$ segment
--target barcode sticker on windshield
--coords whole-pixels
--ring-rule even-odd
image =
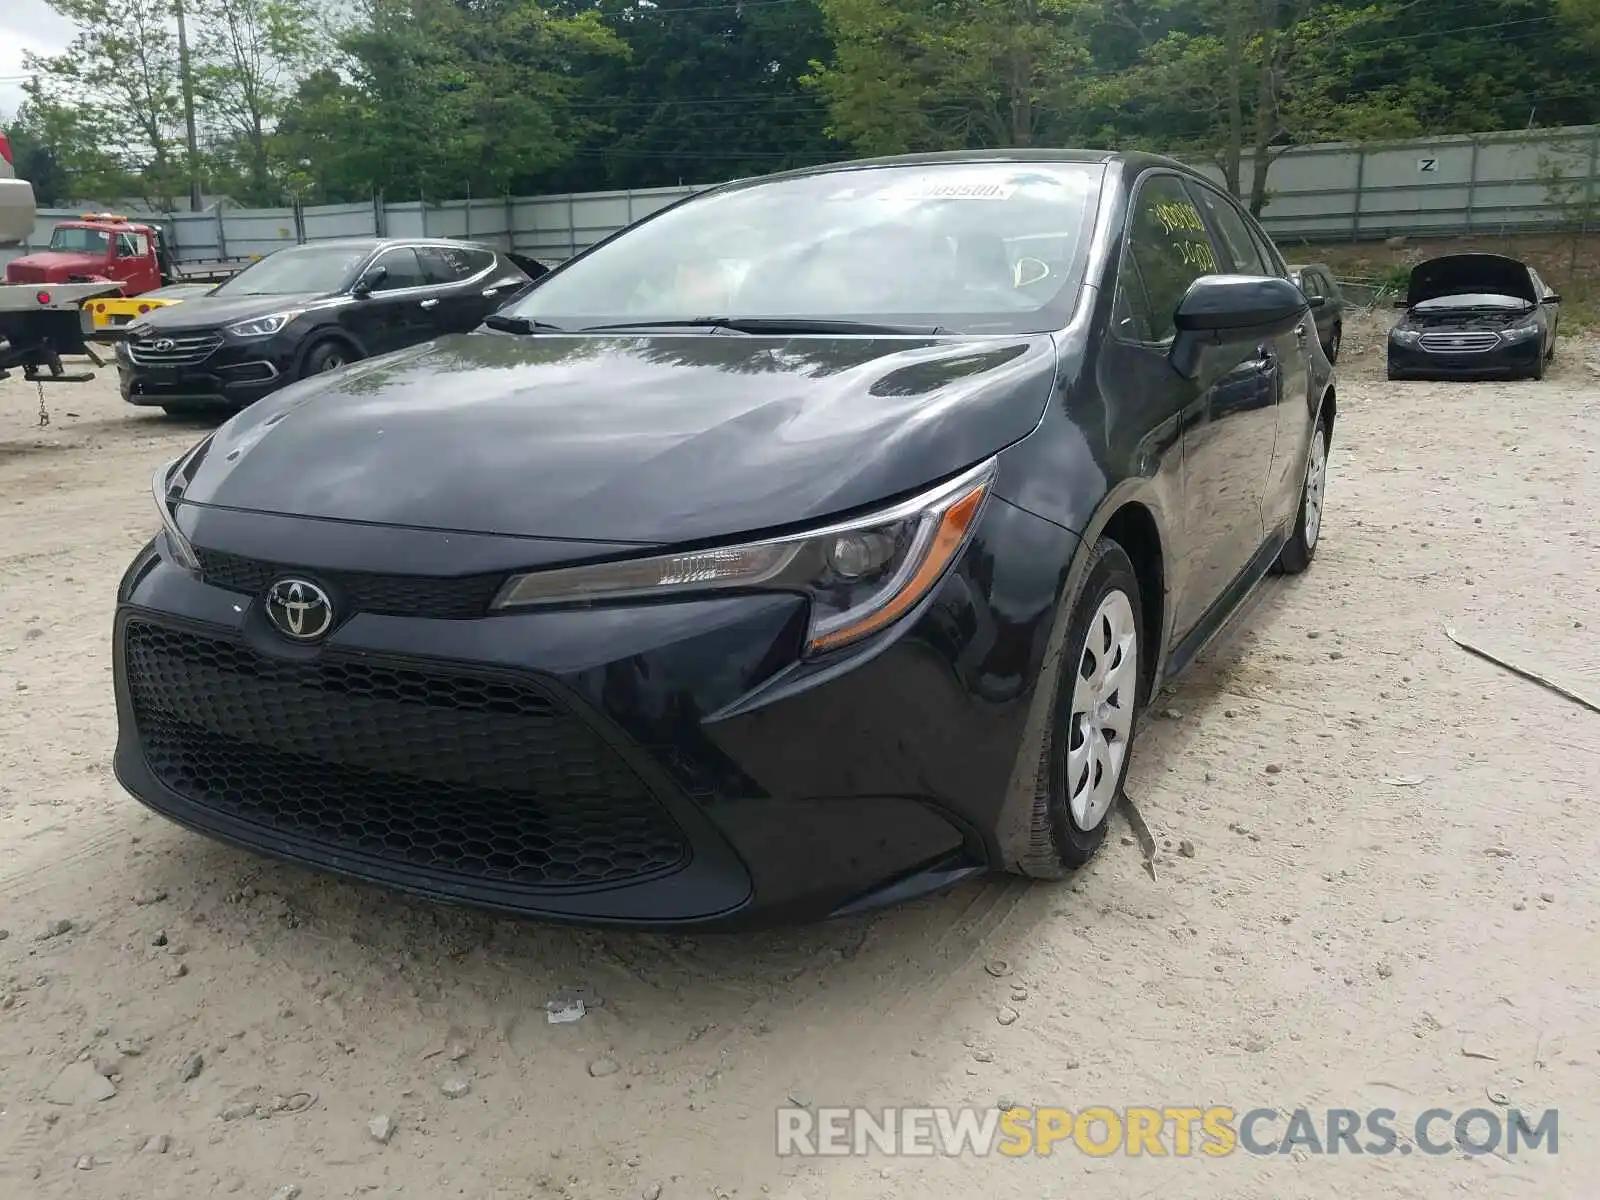
[[[1005,200],[1015,194],[1015,186],[991,181],[943,182],[928,180],[920,180],[912,184],[888,189],[882,194],[882,198],[901,201],[954,200]]]

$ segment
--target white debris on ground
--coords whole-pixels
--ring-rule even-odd
[[[1593,815],[1600,735],[1594,714],[1460,649],[1445,628],[1590,695],[1600,674],[1600,383],[1597,345],[1568,339],[1545,383],[1386,385],[1373,336],[1351,330],[1322,546],[1308,575],[1272,582],[1145,727],[1130,786],[1154,841],[1154,879],[1125,829],[1074,883],[1043,887],[1000,878],[864,919],[772,934],[698,939],[555,929],[447,910],[269,862],[192,835],[144,812],[114,784],[108,633],[118,575],[155,524],[147,488],[152,469],[196,440],[204,428],[120,405],[112,377],[48,393],[53,420],[40,430],[32,387],[0,383],[0,927],[0,1195],[28,1198],[412,1196],[832,1200],[974,1194],[1217,1197],[1586,1195],[1600,1166],[1600,1143],[1577,1133],[1600,1117],[1600,1022],[1592,976],[1600,955],[1600,824]],[[1070,1147],[1028,1161],[777,1159],[773,1112],[793,1096],[815,1105],[1204,1105],[1462,1110],[1504,1104],[1561,1109],[1560,1155],[1097,1160]]]

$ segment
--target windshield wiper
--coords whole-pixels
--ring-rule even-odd
[[[498,331],[522,335],[529,335],[541,332],[550,332],[563,333],[568,331],[560,326],[532,320],[528,318],[501,314],[491,314],[484,319],[483,324],[487,327]]]
[[[906,326],[836,319],[773,317],[708,317],[630,322],[585,327],[581,332],[603,332],[654,329],[689,328],[719,328],[741,333],[785,335],[828,334],[851,335],[910,335],[931,336],[945,332],[939,326]]]

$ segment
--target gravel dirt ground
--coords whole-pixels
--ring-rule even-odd
[[[52,422],[41,430],[31,386],[0,383],[0,929],[0,1195],[8,1198],[393,1197],[855,1200],[989,1195],[1270,1200],[1334,1196],[1590,1196],[1600,1163],[1599,825],[1589,807],[1600,772],[1600,717],[1456,647],[1445,627],[1599,695],[1600,345],[1567,339],[1549,381],[1506,385],[1386,385],[1373,328],[1349,339],[1323,544],[1309,574],[1270,582],[1146,726],[1128,787],[1158,843],[1153,879],[1123,822],[1094,866],[1059,887],[996,879],[864,919],[758,936],[695,938],[554,930],[433,907],[258,859],[189,834],[144,812],[114,782],[108,633],[117,576],[152,529],[149,474],[204,429],[120,405],[111,377],[48,393]],[[1091,1156],[1069,1145],[1044,1158],[777,1158],[774,1109],[806,1104],[1393,1108],[1401,1132],[1425,1109],[1560,1109],[1560,1153],[1208,1156]],[[563,989],[581,989],[590,1003],[581,1021],[549,1024],[544,1004]]]

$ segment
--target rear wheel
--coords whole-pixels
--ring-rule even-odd
[[[1310,565],[1319,542],[1327,472],[1328,428],[1326,422],[1320,422],[1314,432],[1308,452],[1307,468],[1294,530],[1282,549],[1275,565],[1282,574],[1297,574],[1303,572]]]
[[[1342,341],[1342,325],[1336,324],[1332,330],[1325,351],[1327,357],[1330,363],[1336,362]]]
[[[1021,873],[1038,878],[1058,878],[1087,863],[1103,843],[1113,808],[1120,798],[1130,758],[1143,682],[1140,660],[1143,633],[1138,579],[1128,556],[1118,543],[1104,538],[1095,547],[1071,613],[1052,712],[1052,727],[1039,763],[1029,849],[1016,866]]]

